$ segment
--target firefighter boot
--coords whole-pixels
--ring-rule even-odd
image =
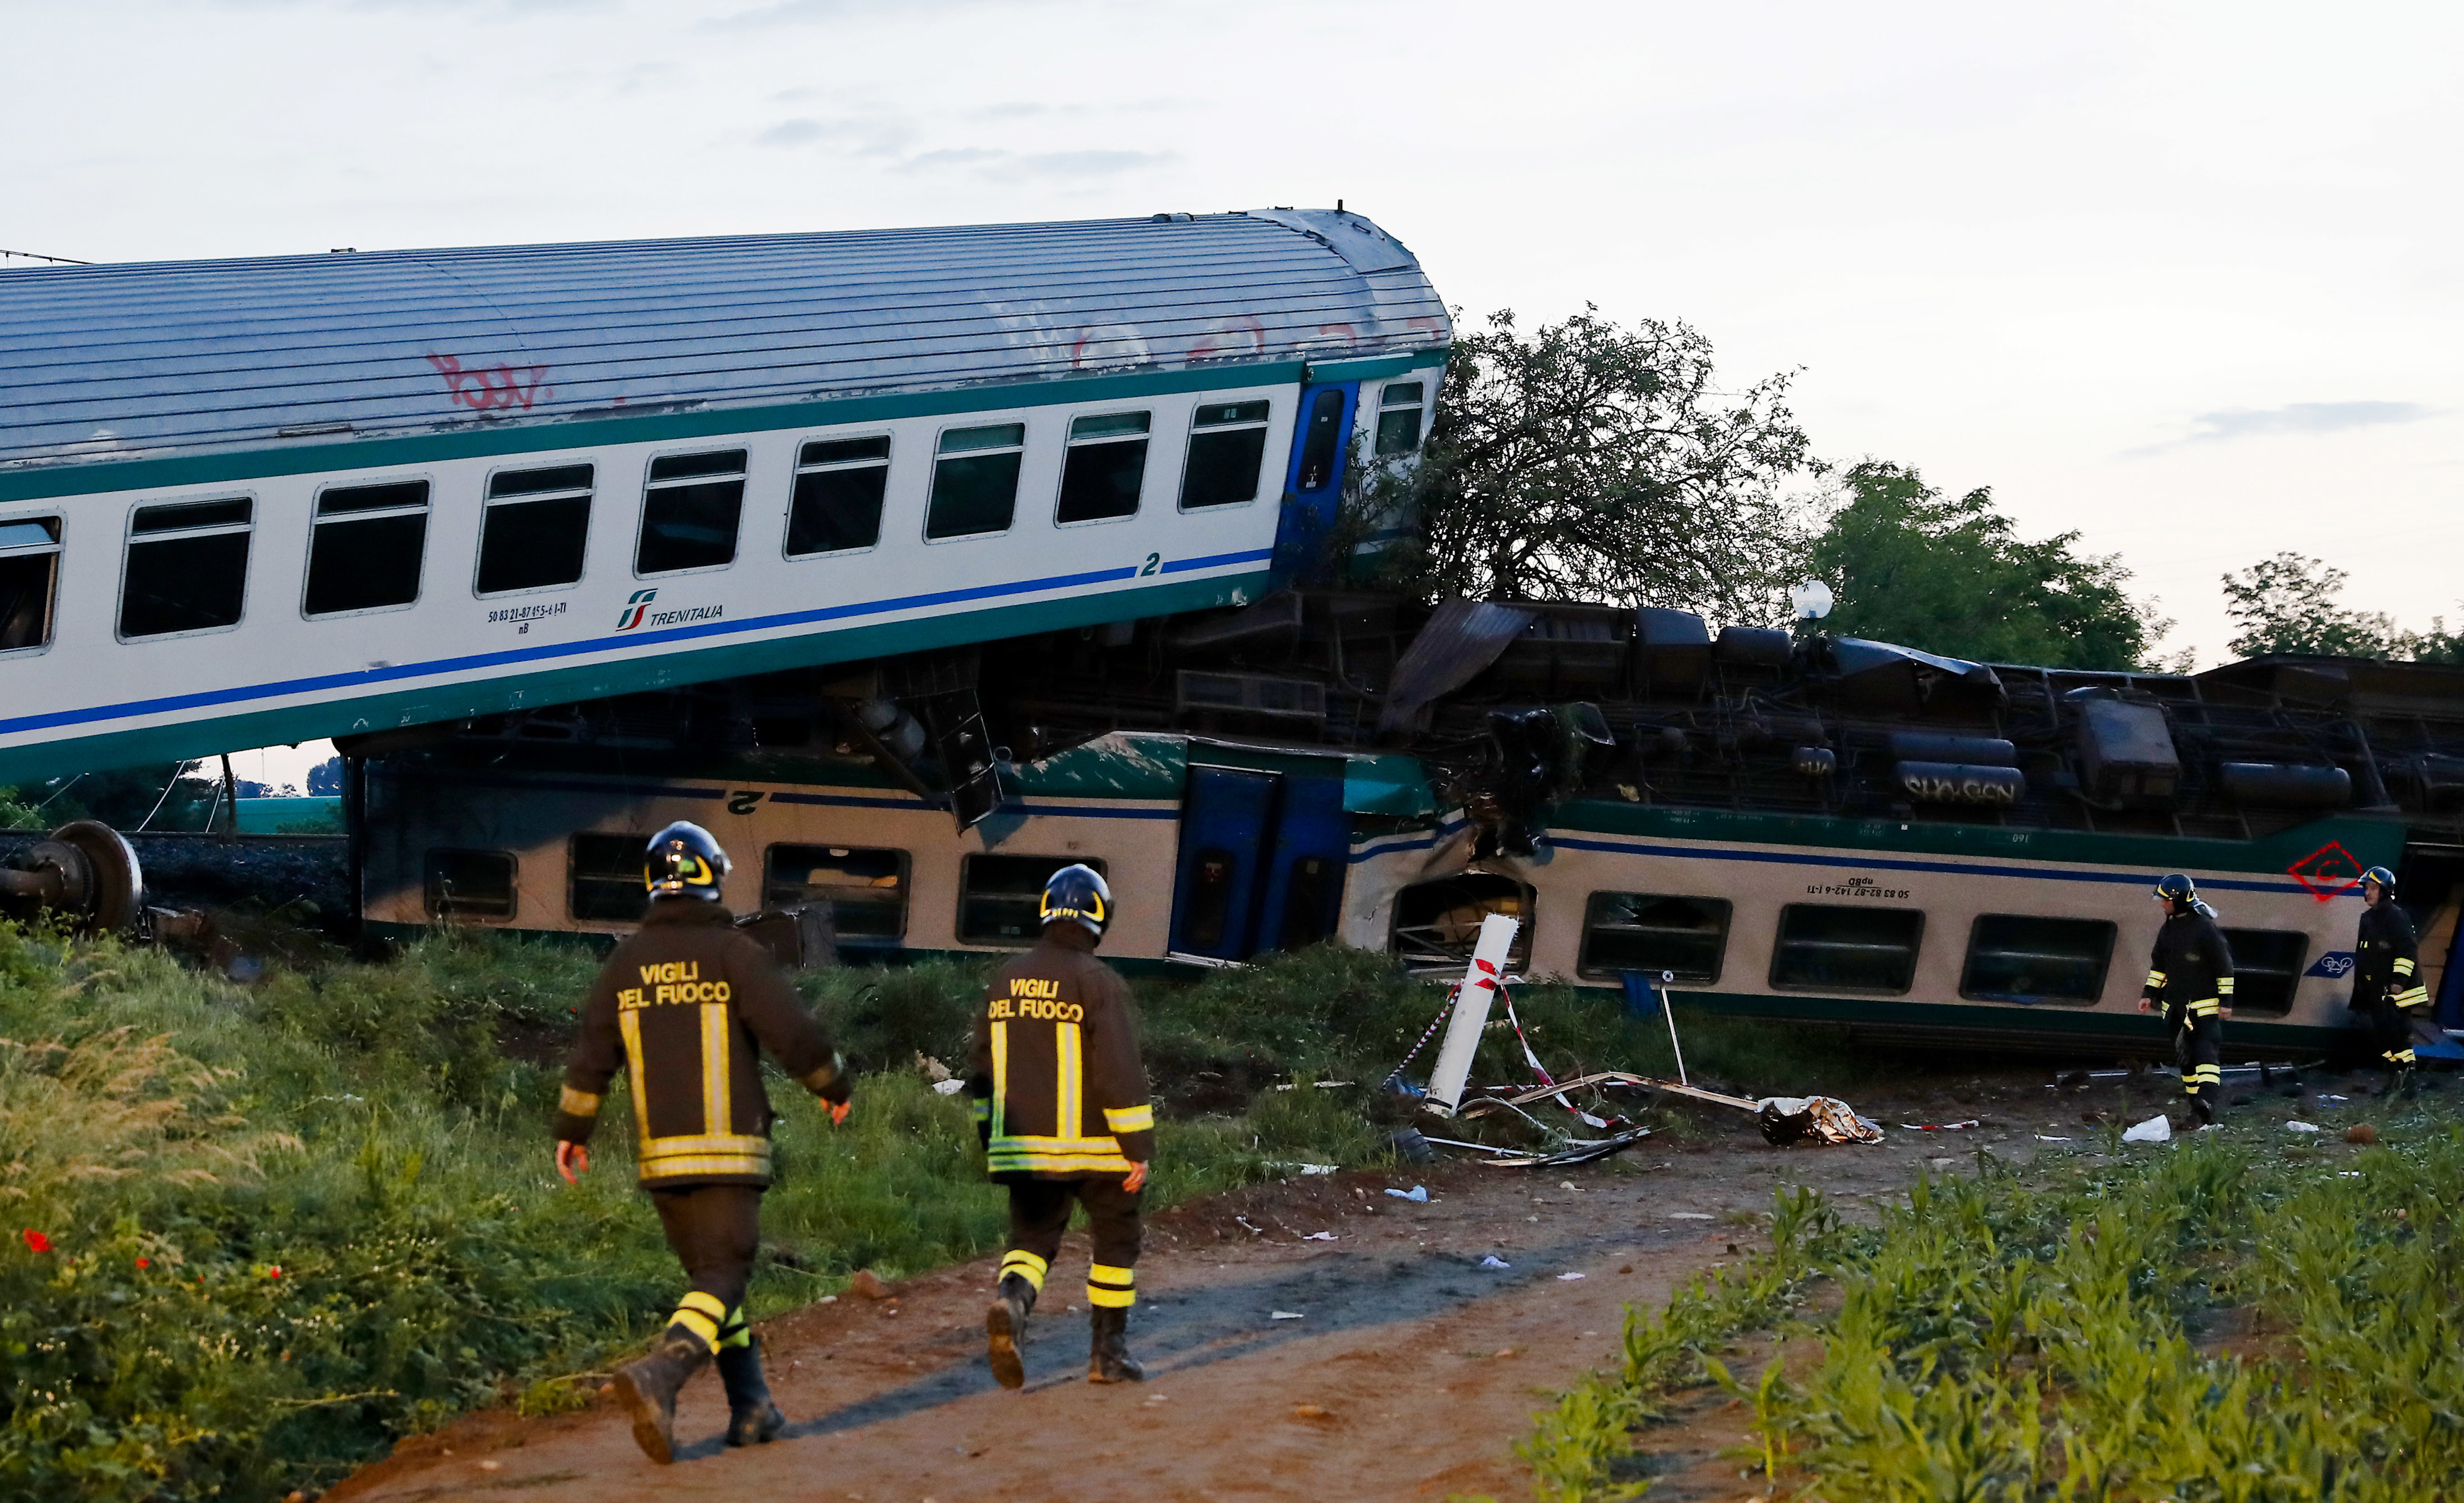
[[[685,1383],[710,1360],[712,1350],[685,1326],[671,1325],[647,1355],[618,1368],[614,1378],[615,1396],[629,1415],[634,1441],[652,1461],[665,1466],[673,1460],[673,1425],[675,1397]]]
[[[1009,1274],[1001,1279],[998,1288],[1001,1297],[990,1306],[986,1318],[988,1364],[1001,1386],[1016,1390],[1023,1385],[1024,1376],[1021,1348],[1026,1320],[1037,1299],[1036,1287],[1021,1274]]]
[[[2193,1116],[2198,1126],[2203,1127],[2214,1125],[2216,1116],[2211,1096],[2208,1092],[2203,1091],[2189,1099]]]
[[[1089,1382],[1105,1383],[1144,1381],[1144,1366],[1129,1356],[1126,1347],[1127,1308],[1096,1305],[1091,1312],[1091,1344]]]
[[[755,1338],[745,1345],[722,1347],[715,1356],[715,1363],[729,1401],[731,1418],[725,1440],[729,1448],[769,1443],[783,1428],[784,1416],[772,1401],[761,1368],[759,1340]]]

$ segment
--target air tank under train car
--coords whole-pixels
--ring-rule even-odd
[[[1356,428],[1388,454],[1418,446],[1452,338],[1444,306],[1406,248],[1356,213],[1280,210],[1106,221],[0,271],[0,784],[275,743],[374,732],[720,679],[1255,600],[1330,521]]]

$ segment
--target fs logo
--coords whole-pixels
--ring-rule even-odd
[[[633,592],[620,614],[620,619],[615,629],[620,632],[633,630],[641,625],[657,595],[655,587]]]

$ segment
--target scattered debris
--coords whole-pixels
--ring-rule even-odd
[[[1270,1320],[1276,1321],[1290,1320],[1296,1320],[1304,1318],[1303,1313],[1277,1310],[1270,1312]]]
[[[2169,1142],[2172,1136],[2171,1124],[2167,1117],[2160,1115],[2128,1128],[2123,1135],[2123,1142],[2134,1144],[2156,1144]]]
[[[1709,1221],[1715,1219],[1711,1214],[1703,1212],[1680,1210],[1667,1213],[1673,1219],[1681,1219]]]
[[[1498,1270],[1507,1270],[1511,1268],[1511,1264],[1492,1254],[1484,1256],[1479,1266],[1484,1269]]]
[[[2065,1136],[2054,1136],[2042,1134],[2036,1134],[2036,1141],[2050,1143],[2064,1143],[2073,1142],[2072,1138]]]
[[[1234,1218],[1236,1222],[1254,1234],[1264,1234],[1264,1230],[1248,1221],[1245,1215],[1236,1214]]]
[[[1390,1187],[1384,1189],[1384,1193],[1389,1196],[1417,1203],[1425,1203],[1430,1199],[1425,1186],[1415,1186],[1411,1190],[1405,1190]]]
[[[1958,1162],[1955,1158],[1947,1157],[1935,1157],[1927,1161],[1930,1166],[1937,1168],[1944,1168],[1953,1165]]]
[[[1335,1233],[1322,1231],[1303,1235],[1302,1240],[1333,1241],[1338,1239]]]
[[[1582,1273],[1570,1271],[1557,1275],[1558,1282],[1583,1280],[1587,1276]]]
[[[1959,1131],[1978,1128],[1981,1124],[1981,1120],[1970,1119],[1959,1122],[1938,1124],[1923,1124],[1901,1122],[1900,1126],[1904,1130],[1921,1131]]]
[[[1554,1152],[1538,1156],[1507,1153],[1504,1150],[1488,1149],[1483,1151],[1505,1154],[1487,1161],[1491,1166],[1513,1167],[1545,1166],[1571,1166],[1602,1159],[1623,1151],[1650,1135],[1650,1128],[1637,1127],[1611,1138],[1599,1140],[1568,1140],[1565,1146]]]
[[[2318,1125],[2300,1121],[2288,1121],[2283,1124],[2287,1130],[2297,1133],[2315,1134],[2321,1130]]]
[[[947,1097],[957,1095],[965,1088],[965,1081],[955,1078],[935,1080],[931,1087],[936,1095]]]
[[[1332,1414],[1322,1406],[1311,1404],[1302,1404],[1294,1406],[1291,1412],[1294,1419],[1313,1422],[1332,1420]]]
[[[1315,1176],[1329,1175],[1337,1172],[1340,1166],[1335,1165],[1320,1165],[1292,1162],[1270,1162],[1266,1166],[1270,1169],[1286,1175]]]
[[[1756,1103],[1763,1136],[1776,1146],[1809,1139],[1824,1144],[1881,1142],[1882,1132],[1879,1125],[1837,1099],[1821,1096],[1795,1098],[1769,1097]]]
[[[2365,1122],[2352,1125],[2346,1132],[2345,1139],[2348,1144],[2372,1144],[2378,1142],[2378,1136],[2372,1124]]]

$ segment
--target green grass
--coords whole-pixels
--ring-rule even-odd
[[[2454,1187],[2464,1176],[2464,1131],[2413,1117],[2398,1128],[2402,1143],[2348,1155],[2246,1141],[2197,1139],[2123,1161],[2017,1172],[1980,1156],[1975,1177],[1925,1181],[1875,1229],[1846,1227],[1811,1197],[1782,1198],[1772,1252],[1738,1272],[1696,1283],[1662,1311],[1628,1310],[1622,1367],[1575,1387],[1525,1444],[1539,1495],[1566,1503],[1643,1495],[1635,1458],[1680,1389],[1712,1383],[1731,1389],[1750,1417],[1750,1443],[1734,1453],[1768,1496],[1844,1503],[2032,1503],[2079,1499],[2179,1499],[2242,1503],[2453,1498],[2464,1487],[2464,1362],[2454,1255],[2464,1225]],[[1793,1371],[1773,1361],[1749,1385],[1715,1356],[1747,1331],[1818,1340],[1819,1362]],[[1837,1284],[1837,1313],[1804,1315],[1808,1287],[1820,1278]]]

